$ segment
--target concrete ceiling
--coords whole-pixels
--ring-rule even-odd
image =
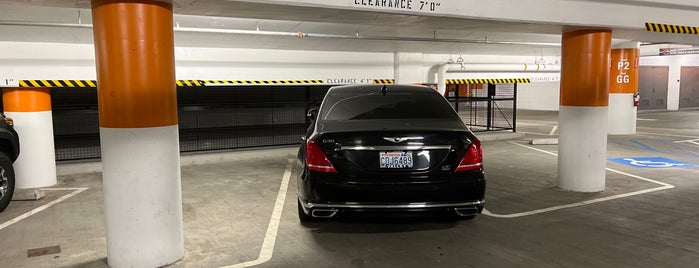
[[[336,51],[392,52],[396,51],[451,54],[456,53],[473,54],[540,56],[555,56],[560,54],[560,47],[550,45],[559,43],[561,32],[580,27],[568,25],[411,15],[353,10],[220,0],[174,0],[173,4],[176,14],[175,21],[180,27],[214,29],[256,30],[294,33],[298,32],[363,37],[363,39],[322,38],[301,38],[290,36],[268,36],[214,33],[176,32],[177,46],[228,47]],[[33,21],[71,23],[90,23],[89,1],[85,0],[5,0],[0,13],[1,21]],[[71,42],[92,43],[91,29],[82,28],[63,28],[16,26],[0,26],[0,41]],[[614,28],[614,36],[620,42],[631,40],[695,44],[699,42],[695,36],[684,36],[643,32],[639,29]],[[699,8],[693,3],[674,0],[664,4],[677,8]],[[486,42],[512,42],[520,44],[482,44]],[[612,0],[616,2],[647,2],[642,0]],[[598,0],[575,0],[594,2]]]

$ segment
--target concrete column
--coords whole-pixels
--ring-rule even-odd
[[[396,84],[422,84],[423,80],[422,60],[423,54],[421,53],[415,53],[395,52],[394,55],[394,76]]]
[[[105,204],[108,262],[111,267],[161,267],[175,262],[184,256],[178,125],[175,78],[172,4],[162,1],[92,0],[93,27],[97,68],[98,96]]]
[[[559,187],[565,190],[581,192],[594,192],[603,191],[605,187],[608,107],[611,42],[611,31],[605,30],[581,30],[562,34],[562,47],[561,88],[559,122],[558,169]]]
[[[611,50],[612,64],[610,79],[609,114],[608,125],[608,134],[634,134],[636,131],[636,126],[637,108],[634,104],[634,96],[638,91],[638,84],[640,53],[640,42],[628,42],[616,46]]]
[[[51,100],[49,88],[5,88],[2,92],[4,112],[6,116],[14,120],[14,127],[20,139],[20,154],[14,165],[16,179],[15,184],[15,189],[27,189],[51,186],[57,183]]]

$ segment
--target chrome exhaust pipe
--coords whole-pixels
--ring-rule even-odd
[[[318,218],[330,218],[334,216],[338,213],[338,209],[330,208],[329,209],[323,208],[319,208],[317,209],[313,209],[311,212],[311,216]]]
[[[477,215],[478,213],[478,208],[474,207],[469,207],[467,208],[455,208],[454,211],[458,216],[470,216]]]

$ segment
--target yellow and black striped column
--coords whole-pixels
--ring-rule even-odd
[[[596,192],[603,191],[605,187],[608,109],[611,43],[611,31],[605,30],[581,30],[562,34],[562,54],[559,124],[558,167],[559,187],[566,190],[581,192]]]
[[[4,112],[6,116],[13,119],[15,128],[20,140],[20,153],[14,165],[16,178],[15,189],[27,189],[51,186],[57,184],[53,128],[50,88],[33,88],[29,89],[15,88],[4,88],[2,93]]]
[[[97,68],[97,82],[106,220],[108,263],[111,267],[162,267],[180,259],[184,256],[178,126],[174,49],[172,4],[165,1],[129,0],[92,0],[93,27]]]

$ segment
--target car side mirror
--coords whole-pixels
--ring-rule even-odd
[[[307,118],[312,121],[316,120],[316,117],[317,119],[319,109],[316,107],[314,108],[309,109],[306,115]]]

